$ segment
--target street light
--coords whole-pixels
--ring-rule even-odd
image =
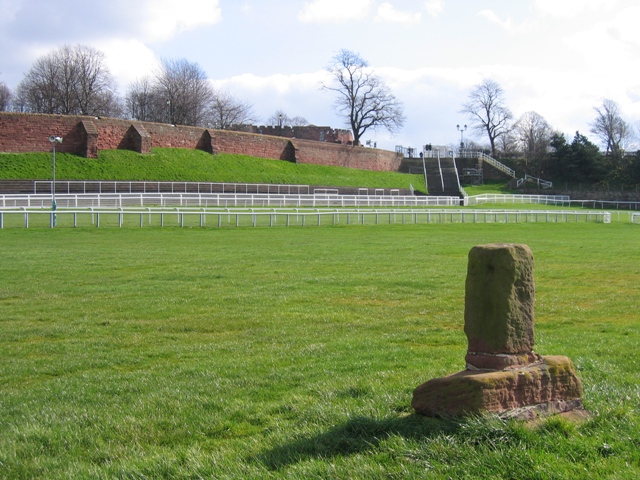
[[[52,186],[51,190],[52,194],[52,212],[56,212],[55,187],[55,143],[62,143],[63,138],[59,136],[50,135],[49,140],[52,145]],[[52,227],[56,226],[56,215],[57,214],[53,213],[52,220]]]
[[[464,150],[463,134],[466,129],[467,129],[467,125],[466,124],[462,127],[459,126],[461,125],[457,125],[458,132],[459,130],[460,132],[461,138],[460,145],[460,149],[463,150]]]

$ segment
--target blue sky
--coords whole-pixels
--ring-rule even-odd
[[[185,58],[200,65],[217,88],[223,89],[253,105],[256,116],[263,121],[280,108],[290,116],[303,116],[312,124],[344,127],[344,121],[334,113],[332,93],[319,90],[319,82],[328,80],[325,68],[335,53],[344,48],[361,54],[404,103],[407,123],[394,138],[382,131],[364,136],[391,150],[396,144],[415,147],[428,143],[449,145],[461,141],[456,125],[468,122],[459,111],[471,88],[487,76],[502,84],[508,105],[516,118],[528,111],[537,111],[555,128],[571,136],[577,129],[589,136],[589,123],[593,121],[595,108],[607,97],[618,103],[626,120],[635,126],[640,119],[640,4],[635,0],[271,0],[64,0],[0,0],[0,79],[14,89],[36,58],[64,44],[86,43],[103,51],[123,95],[129,82],[153,72],[158,58]]]

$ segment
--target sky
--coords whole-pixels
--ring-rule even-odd
[[[456,127],[470,122],[460,111],[472,88],[487,77],[497,81],[503,87],[505,100],[515,119],[532,110],[543,116],[553,128],[571,137],[578,130],[597,144],[599,140],[588,131],[604,98],[618,102],[623,118],[632,125],[640,123],[640,4],[635,0],[197,0],[0,0],[0,79],[14,90],[36,59],[63,45],[86,44],[102,51],[123,97],[130,82],[154,73],[159,59],[184,59],[198,64],[206,73],[215,88],[225,91],[253,106],[253,113],[263,123],[279,109],[290,117],[301,116],[316,125],[346,128],[345,120],[334,112],[335,93],[320,89],[320,83],[332,81],[326,69],[341,48],[360,54],[404,105],[406,125],[393,137],[383,130],[365,133],[363,140],[375,141],[378,147],[393,150],[396,145],[418,148],[425,144],[452,145],[472,139],[486,144],[469,130],[461,134]]]

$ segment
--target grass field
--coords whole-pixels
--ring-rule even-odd
[[[639,225],[617,224],[419,225],[234,229],[1,229],[0,235],[0,478],[567,478],[637,478],[640,473],[640,322]],[[570,356],[584,384],[584,401],[593,418],[580,425],[554,418],[534,427],[492,418],[432,419],[414,415],[410,406],[412,390],[427,379],[463,370],[466,338],[462,330],[466,255],[473,245],[491,242],[513,242],[530,244],[536,259],[536,352]]]
[[[125,150],[100,150],[97,159],[90,159],[70,154],[56,153],[56,180],[94,180],[204,182],[254,183],[320,185],[380,188],[410,188],[411,183],[417,190],[424,190],[424,176],[403,174],[395,172],[384,172],[306,164],[296,164],[286,161],[265,159],[241,155],[224,154],[212,155],[199,150],[168,148],[153,148],[150,154],[140,154]],[[50,152],[17,154],[0,153],[0,179],[14,180],[19,179],[51,179],[52,171]]]

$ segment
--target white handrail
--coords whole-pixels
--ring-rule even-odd
[[[513,178],[516,178],[516,174],[515,170],[514,170],[482,152],[478,152],[478,158],[488,163],[504,173],[506,173]]]
[[[465,199],[467,196],[466,192],[463,188],[460,183],[460,179],[456,163],[455,154],[453,156],[453,164],[457,182],[458,190],[462,195]],[[465,201],[465,205],[466,207],[466,203]]]
[[[518,188],[528,181],[534,183],[535,183],[539,186],[541,186],[545,189],[550,188],[552,188],[553,184],[551,181],[544,180],[542,179],[525,174],[526,175],[522,178],[517,180],[517,186]]]
[[[440,153],[438,150],[438,154],[437,158],[439,171],[441,183],[441,190],[444,194],[444,183],[442,170],[440,157]]]

